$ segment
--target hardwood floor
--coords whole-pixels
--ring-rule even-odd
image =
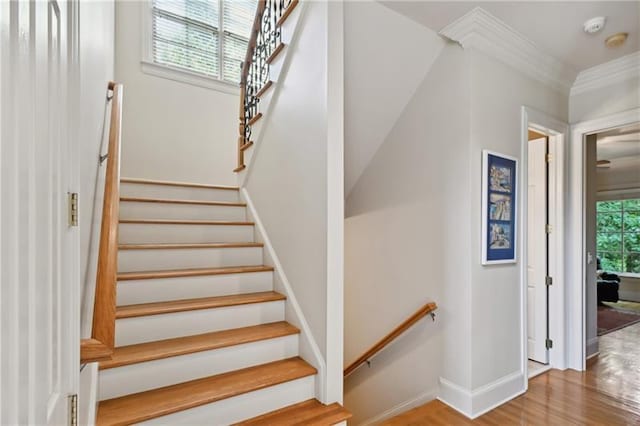
[[[530,380],[527,393],[472,421],[439,401],[434,401],[405,413],[384,423],[386,425],[555,425],[640,425],[640,323],[600,337],[600,355],[596,362],[583,373],[571,370],[562,371],[552,370]]]

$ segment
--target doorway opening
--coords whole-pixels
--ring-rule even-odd
[[[530,128],[528,130],[527,159],[527,244],[526,268],[527,272],[527,364],[530,378],[542,373],[549,368],[549,352],[551,341],[549,331],[549,287],[552,280],[549,269],[549,234],[550,230],[549,213],[549,163],[550,159],[549,142],[549,137]]]
[[[565,279],[564,274],[565,256],[564,209],[566,192],[565,163],[568,135],[568,125],[545,114],[527,107],[522,107],[522,195],[521,199],[522,235],[521,243],[522,261],[520,266],[521,274],[522,363],[526,389],[529,378],[553,368],[564,369],[566,352],[565,311]]]
[[[640,123],[634,123],[587,135],[585,141],[585,244],[587,255],[585,265],[586,360],[588,367],[601,351],[599,337],[614,332],[640,322]]]

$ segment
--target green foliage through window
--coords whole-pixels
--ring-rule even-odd
[[[597,254],[601,261],[601,266],[603,270],[614,272],[640,273],[640,199],[597,202]]]

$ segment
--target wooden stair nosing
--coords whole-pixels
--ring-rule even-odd
[[[232,242],[228,243],[156,243],[134,244],[122,244],[118,246],[119,250],[139,250],[174,249],[197,249],[220,248],[259,248],[264,246],[264,243],[252,242]]]
[[[210,201],[177,199],[156,198],[130,197],[124,196],[119,198],[121,202],[131,202],[154,203],[181,204],[186,204],[201,205],[210,206],[233,207],[246,207],[246,203],[238,202]]]
[[[290,4],[286,9],[282,15],[278,20],[276,25],[280,28],[287,19],[297,5],[298,4],[298,0],[293,0]]]
[[[268,64],[271,64],[283,49],[284,49],[285,45],[283,42],[280,42],[280,43],[273,51],[266,60],[267,65]]]
[[[351,414],[338,403],[327,405],[321,403],[315,399],[305,401],[264,414],[235,424],[234,426],[267,426],[276,424],[280,426],[309,425],[323,426],[336,424],[351,417]]]
[[[127,425],[144,421],[229,398],[316,374],[316,369],[298,357],[269,363],[156,389],[103,401],[99,403],[97,418],[97,425],[102,426]]]
[[[255,116],[251,118],[247,124],[250,126],[254,124],[259,120],[262,118],[263,114],[259,112],[259,113],[255,115]]]
[[[245,151],[254,145],[254,143],[253,141],[249,141],[240,147],[241,152],[242,151]]]
[[[265,93],[266,93],[269,88],[272,87],[274,81],[270,80],[257,92],[256,97],[260,98]]]
[[[124,346],[115,348],[110,360],[102,362],[98,366],[103,370],[194,353],[211,350],[292,335],[301,333],[299,329],[284,321],[276,322],[194,335]]]
[[[188,220],[166,219],[120,219],[118,223],[125,224],[162,224],[185,225],[190,225],[233,226],[255,226],[254,222],[248,221],[223,221],[201,220]]]
[[[158,185],[170,186],[189,187],[197,188],[214,189],[224,190],[239,191],[239,187],[232,186],[218,185],[195,183],[172,181],[156,180],[152,179],[132,178],[121,178],[120,181],[122,183],[143,184]]]
[[[274,270],[273,266],[259,265],[251,266],[218,267],[210,268],[203,268],[181,269],[171,270],[149,271],[124,272],[118,274],[117,281],[139,280],[148,279],[171,278],[188,277],[208,275],[221,275],[260,272],[269,272]]]
[[[272,302],[285,300],[286,296],[273,291],[265,291],[267,292],[246,293],[242,294],[199,298],[147,303],[121,306],[116,307],[116,319],[121,319],[175,313],[189,311],[220,308],[243,305]]]
[[[246,168],[246,165],[242,165],[237,167],[232,171],[235,173],[236,173],[240,172]]]

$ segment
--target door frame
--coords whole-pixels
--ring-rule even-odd
[[[568,216],[569,223],[567,239],[568,243],[567,294],[567,332],[568,340],[567,367],[580,371],[586,370],[586,308],[585,304],[586,284],[586,277],[584,271],[586,264],[585,252],[586,244],[586,219],[585,214],[586,204],[586,158],[584,146],[586,136],[610,129],[640,122],[640,107],[590,120],[577,123],[571,126],[571,155],[569,167]]]
[[[528,132],[530,128],[548,137],[551,160],[549,168],[549,196],[548,200],[549,219],[552,229],[549,239],[549,272],[554,281],[549,290],[549,334],[553,342],[553,348],[549,350],[548,359],[550,368],[565,369],[566,336],[565,331],[565,319],[564,265],[565,261],[556,254],[564,253],[566,175],[567,167],[566,161],[568,150],[569,125],[542,112],[526,106],[521,107],[521,153],[522,163],[520,181],[523,195],[528,187]],[[527,249],[528,237],[527,196],[521,195],[520,200],[522,237],[519,242],[522,258],[520,263],[521,313],[521,358],[524,384],[524,388],[528,390],[527,337],[528,318],[527,313]]]

